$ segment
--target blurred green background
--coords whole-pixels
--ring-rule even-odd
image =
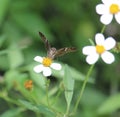
[[[24,103],[23,107],[15,102],[15,101],[19,99],[23,99],[31,101],[31,94],[38,102],[36,103],[46,103],[45,96],[46,96],[44,86],[44,77],[40,74],[34,73],[32,69],[36,64],[33,59],[36,55],[42,56],[46,56],[46,50],[43,43],[40,38],[38,32],[42,32],[47,38],[50,42],[52,46],[58,49],[64,47],[77,47],[77,52],[68,54],[56,59],[64,64],[62,65],[67,64],[70,68],[72,70],[71,74],[73,74],[75,81],[74,91],[73,98],[71,105],[71,112],[74,105],[83,82],[84,77],[86,74],[90,66],[85,62],[85,57],[82,53],[82,48],[85,46],[90,44],[89,39],[94,39],[95,34],[101,31],[103,24],[100,23],[99,19],[99,15],[97,15],[94,7],[102,1],[98,0],[48,0],[0,0],[0,117],[16,117],[14,116],[23,117],[48,117],[51,115],[46,115],[44,112],[36,114],[33,109],[28,108],[28,104],[26,107],[24,102],[18,101]],[[88,84],[86,88],[80,104],[77,111],[76,117],[120,117],[120,76],[119,74],[120,70],[120,66],[119,53],[115,53],[116,61],[112,65],[108,65],[99,60],[95,66]],[[62,81],[63,77],[62,74],[54,71],[53,76],[48,78],[51,80],[49,92],[51,102],[55,99],[55,96],[60,89],[59,85]],[[120,41],[120,25],[113,21],[110,25],[107,26],[104,33],[106,37],[112,36],[117,40],[115,41]],[[63,91],[54,106],[58,111],[64,112],[66,106],[65,101],[64,93]],[[31,93],[24,88],[24,81],[28,79],[32,79],[34,83],[34,91]]]

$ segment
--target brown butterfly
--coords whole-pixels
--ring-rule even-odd
[[[63,56],[63,55],[71,52],[75,52],[76,50],[76,48],[74,47],[65,47],[57,50],[55,47],[51,47],[51,46],[44,34],[43,35],[40,31],[39,34],[44,43],[47,50],[47,57],[50,57],[48,58],[54,59],[56,57]]]

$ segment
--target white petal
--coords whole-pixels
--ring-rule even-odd
[[[113,18],[113,15],[111,14],[103,14],[100,19],[101,22],[106,25],[110,24]]]
[[[107,13],[108,13],[108,8],[103,4],[98,4],[96,7],[96,12],[101,15]]]
[[[103,35],[104,34],[98,33],[95,35],[95,41],[97,45],[103,45],[104,43],[105,39]]]
[[[46,77],[51,75],[52,73],[51,69],[48,67],[44,67],[43,73],[44,77],[45,75]]]
[[[88,64],[92,64],[96,63],[99,57],[99,55],[97,54],[93,54],[95,55],[88,55],[86,59],[86,60]]]
[[[56,70],[61,70],[62,66],[58,63],[52,63],[50,67]]]
[[[120,12],[116,14],[115,17],[116,21],[120,24]]]
[[[116,4],[120,5],[120,0],[113,0],[114,2],[114,4]],[[112,3],[113,3],[113,2],[112,1]]]
[[[101,55],[101,56],[104,62],[108,64],[110,64],[114,62],[115,60],[114,55],[111,53],[107,51],[105,52]]]
[[[116,42],[112,37],[109,37],[105,40],[104,45],[105,49],[108,50],[112,49],[114,46],[115,48]]]
[[[43,59],[41,56],[37,56],[33,59],[37,62],[38,62],[42,63]]]
[[[33,68],[33,70],[37,73],[38,73],[42,72],[44,67],[43,67],[42,63],[41,65],[38,65]]]
[[[105,5],[109,5],[115,3],[117,1],[115,0],[102,0],[102,1]]]
[[[107,4],[108,0],[103,0],[101,1],[105,4]]]
[[[86,46],[84,47],[83,47],[82,51],[84,55],[91,55],[95,53],[96,53],[96,51],[95,46]]]

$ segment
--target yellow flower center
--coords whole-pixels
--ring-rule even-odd
[[[119,12],[120,10],[119,6],[116,4],[112,4],[110,7],[110,13],[115,14]]]
[[[43,62],[42,63],[45,67],[49,67],[51,65],[52,61],[53,60],[47,57],[45,57],[44,59],[43,57]]]
[[[98,54],[102,54],[105,50],[104,46],[100,45],[96,45],[96,51]]]

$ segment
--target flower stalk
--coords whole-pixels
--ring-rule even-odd
[[[83,95],[84,89],[85,91],[86,84],[92,72],[94,65],[95,64],[91,65],[91,66],[88,71],[84,81],[80,92],[77,100],[75,106],[73,110],[73,113],[76,113],[76,111],[80,102]]]

